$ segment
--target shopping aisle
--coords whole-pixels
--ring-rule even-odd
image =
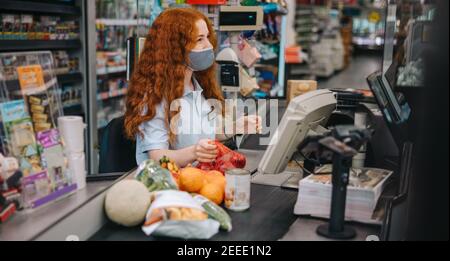
[[[366,77],[375,71],[381,69],[382,57],[382,52],[373,52],[369,53],[359,53],[354,55],[348,68],[343,70],[344,71],[339,72],[327,79],[318,79],[319,88],[324,89],[337,89],[335,88],[342,89],[352,88],[355,89],[369,89],[369,88],[366,82]]]

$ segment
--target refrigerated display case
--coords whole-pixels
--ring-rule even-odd
[[[90,87],[87,94],[89,106],[88,133],[90,159],[89,166],[89,173],[98,173],[98,158],[99,142],[102,137],[104,129],[111,120],[124,115],[125,109],[125,96],[127,92],[128,84],[126,77],[126,39],[136,34],[138,24],[137,16],[138,0],[123,0],[119,1],[109,0],[96,0],[94,1],[87,1],[87,9],[86,9],[88,25],[87,34],[88,39],[96,39],[88,42],[89,55],[88,60],[90,77],[89,82]]]
[[[159,13],[160,5],[154,0],[96,0],[87,2],[86,14],[88,23],[87,34],[88,39],[96,39],[88,42],[89,55],[87,63],[89,64],[89,89],[87,95],[89,115],[88,124],[88,135],[90,156],[89,173],[98,173],[99,148],[105,128],[111,120],[124,115],[125,111],[125,99],[128,88],[127,73],[127,39],[131,37],[146,35],[150,24]]]
[[[126,39],[134,35],[137,27],[137,10],[136,1],[132,0],[117,1],[105,0],[95,0],[96,20],[96,80],[98,108],[97,109],[97,126],[99,133],[99,139],[101,138],[102,130],[108,123],[112,119],[122,116],[124,112],[124,97],[127,91],[126,70]]]

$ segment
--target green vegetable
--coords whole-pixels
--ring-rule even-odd
[[[163,156],[160,160],[160,164],[167,163],[171,162],[170,161],[170,160],[167,156]]]
[[[216,204],[208,199],[202,196],[197,194],[193,194],[194,199],[199,203],[200,203],[207,213],[210,218],[215,220],[219,222],[220,224],[220,228],[223,230],[230,232],[232,228],[231,218],[226,211]]]
[[[178,187],[170,172],[166,169],[163,168],[153,160],[147,160],[140,165],[137,172],[136,179],[141,182],[147,187],[150,192],[164,190],[178,190]]]

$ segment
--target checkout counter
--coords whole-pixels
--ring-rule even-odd
[[[18,213],[6,223],[0,226],[0,241],[13,240],[53,240],[60,241],[69,240],[73,241],[82,240],[111,240],[115,241],[170,240],[170,238],[159,238],[145,235],[140,227],[126,228],[115,224],[108,220],[104,212],[103,204],[105,195],[109,187],[113,185],[115,181],[103,181],[99,182],[89,182],[85,189],[58,201],[29,213],[22,212]],[[212,240],[227,241],[245,241],[308,240],[328,240],[316,234],[315,230],[319,224],[327,223],[326,220],[307,217],[298,217],[292,213],[297,199],[297,190],[272,186],[252,184],[251,191],[251,206],[249,210],[242,212],[236,212],[228,211],[232,219],[233,228],[231,232],[220,232],[210,239]],[[357,237],[353,240],[364,240],[371,235],[378,235],[380,231],[380,226],[356,224],[351,224],[357,231]],[[249,163],[247,166],[257,166],[265,151],[244,150],[240,152],[246,155]],[[133,171],[124,175],[121,179],[126,179]]]
[[[69,240],[73,241],[82,240],[126,240],[171,240],[170,238],[150,237],[145,235],[140,226],[132,228],[126,228],[115,224],[108,220],[104,212],[104,198],[108,189],[117,181],[131,177],[135,171],[130,171],[122,176],[119,180],[111,181],[88,182],[87,187],[63,199],[28,213],[18,213],[6,223],[0,226],[0,241],[7,240]],[[283,188],[279,186],[252,184],[251,189],[251,208],[243,212],[234,212],[227,210],[232,219],[233,230],[229,232],[221,231],[210,239],[212,240],[231,241],[271,241],[282,240],[295,241],[330,240],[315,233],[317,226],[328,222],[328,220],[294,215],[294,209],[298,193],[296,189]],[[246,156],[247,160],[246,169],[255,175],[266,150],[257,146],[249,138],[238,151]],[[358,236],[352,240],[366,240],[370,236],[378,236],[381,230],[381,226],[352,223],[352,227],[356,230]],[[281,116],[287,108],[284,104],[279,104],[278,109]]]

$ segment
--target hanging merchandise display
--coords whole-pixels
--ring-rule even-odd
[[[188,4],[195,5],[225,5],[227,2],[227,0],[186,0],[187,5]]]
[[[253,67],[256,62],[261,58],[261,55],[256,48],[256,47],[250,45],[248,41],[244,39],[242,39],[240,44],[238,46],[239,49],[238,56],[242,63],[248,68]]]
[[[19,169],[23,175],[21,186],[18,191],[22,191],[23,205],[28,208],[35,208],[52,201],[75,190],[77,185],[72,182],[72,177],[67,170],[60,133],[56,127],[56,119],[63,114],[60,99],[60,93],[57,79],[53,68],[54,60],[51,52],[29,52],[27,53],[4,53],[0,55],[0,75],[4,75],[0,84],[2,91],[0,107],[1,121],[4,128],[0,130],[3,142],[2,149],[6,155],[17,159]]]
[[[281,97],[285,95],[284,80],[284,68],[285,58],[282,52],[284,50],[286,35],[286,22],[287,6],[285,1],[267,1],[243,0],[240,5],[247,6],[260,6],[264,12],[262,29],[255,32],[244,32],[243,34],[252,47],[256,49],[259,54],[257,59],[250,67],[249,74],[256,77],[258,84],[260,88],[252,93],[255,98],[276,97]],[[240,57],[243,63],[247,63],[247,60]]]
[[[4,135],[8,150],[10,155],[17,158],[19,161],[21,171],[27,176],[36,172],[42,171],[42,165],[38,147],[32,122],[27,110],[23,99],[9,102],[0,103],[0,112],[1,112],[4,130]]]

